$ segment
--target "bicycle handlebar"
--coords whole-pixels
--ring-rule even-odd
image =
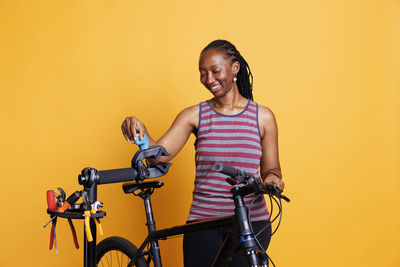
[[[257,179],[252,175],[248,174],[243,171],[230,166],[223,163],[217,163],[214,165],[214,169],[219,172],[227,175],[234,179],[239,181],[242,183],[252,191],[256,193],[267,194],[276,196],[283,199],[288,202],[291,201],[287,197],[281,194],[283,192],[279,188],[273,185],[269,185],[265,186],[261,181]],[[226,179],[228,183],[232,184],[231,181],[228,181],[230,178]]]
[[[263,194],[267,193],[265,187],[262,183],[262,182],[255,178],[254,176],[247,173],[239,169],[237,169],[231,166],[222,163],[218,163],[214,165],[214,169],[219,172],[227,175],[243,184],[251,190],[257,193],[263,193]],[[232,180],[228,181],[229,177],[226,181],[231,184],[234,184]]]
[[[225,164],[221,163],[218,163],[214,165],[214,169],[219,172],[227,175],[233,178],[237,177],[238,173],[239,175],[239,170],[235,168]]]
[[[79,184],[89,187],[93,184],[105,184],[123,182],[138,180],[139,182],[145,179],[159,177],[165,175],[168,171],[171,164],[167,163],[158,162],[152,165],[148,165],[147,159],[152,158],[157,159],[163,156],[168,156],[170,155],[163,146],[153,146],[136,152],[131,162],[132,168],[127,168],[99,171],[93,168],[84,168],[78,178]],[[147,137],[142,139],[143,145],[147,145]],[[146,159],[146,164],[142,161]]]
[[[137,172],[135,169],[131,168],[122,168],[124,169],[119,169],[107,170],[99,171],[99,180],[98,184],[105,184],[114,183],[125,182],[135,180],[137,176]]]

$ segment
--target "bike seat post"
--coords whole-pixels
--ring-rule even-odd
[[[147,221],[147,225],[149,234],[157,230],[156,229],[153,213],[151,201],[151,196],[153,192],[153,190],[148,188],[141,191],[138,195],[140,197],[144,200],[144,204],[146,215]],[[161,267],[162,265],[159,245],[157,240],[152,240],[150,241],[151,247],[151,251],[154,263],[154,266]]]
[[[151,189],[145,189],[137,195],[140,197],[144,200],[144,205],[146,214],[147,222],[148,229],[149,233],[155,231],[156,229],[155,224],[152,207],[151,200],[151,196],[152,192]]]

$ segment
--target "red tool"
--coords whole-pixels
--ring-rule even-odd
[[[51,211],[55,211],[56,205],[55,196],[55,192],[52,190],[48,190],[47,193],[47,199],[48,209]]]
[[[55,246],[55,252],[57,253],[58,251],[56,237],[55,229],[56,227],[57,219],[56,219],[52,221],[52,227],[50,237],[50,242],[49,249],[52,250],[53,246],[53,242]]]
[[[56,254],[58,252],[56,238],[55,229],[57,220],[57,216],[53,216],[49,222],[51,221],[52,223],[52,227],[50,235],[50,240],[49,249],[51,250],[53,246],[53,242],[55,245],[55,250]],[[54,211],[56,207],[55,200],[55,192],[52,190],[48,190],[47,193],[47,199],[48,209]],[[45,227],[48,223],[44,226]]]
[[[68,219],[68,220],[71,230],[73,237],[73,239],[76,249],[79,249],[79,244],[77,238],[75,229],[71,219]]]

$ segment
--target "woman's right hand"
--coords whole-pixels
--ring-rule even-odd
[[[137,118],[133,116],[131,117],[127,117],[123,122],[121,126],[121,129],[124,136],[127,141],[133,143],[136,138],[138,132],[140,141],[147,132],[145,125]]]

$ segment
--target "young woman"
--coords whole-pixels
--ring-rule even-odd
[[[180,112],[167,132],[156,142],[151,136],[142,122],[137,117],[127,117],[122,124],[122,132],[128,142],[133,142],[138,132],[141,139],[145,133],[148,137],[150,145],[161,145],[172,155],[160,161],[168,162],[180,151],[192,133],[196,135],[196,173],[192,204],[188,218],[188,222],[210,219],[232,215],[234,206],[230,192],[231,186],[225,182],[226,177],[212,169],[216,162],[221,162],[243,170],[259,178],[259,172],[265,184],[273,184],[283,190],[284,186],[282,179],[278,154],[278,141],[276,121],[272,111],[265,107],[253,102],[252,89],[252,75],[247,63],[233,44],[224,40],[215,40],[205,47],[201,53],[199,62],[200,82],[214,95],[211,99],[196,105],[187,108]],[[185,267],[203,267],[211,265],[224,239],[227,230],[217,229],[213,229],[184,235],[183,243],[184,249],[184,261]],[[244,199],[249,208],[253,229],[264,249],[268,246],[272,229],[269,224],[269,215],[264,198],[250,195]],[[232,266],[247,266],[247,259],[241,253],[235,259]]]

